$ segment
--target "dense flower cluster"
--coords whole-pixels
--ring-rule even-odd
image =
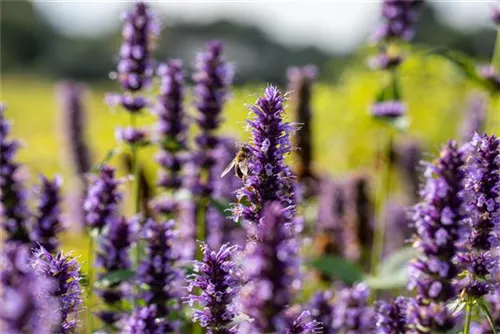
[[[30,264],[30,253],[27,246],[17,242],[11,242],[2,246],[0,280],[2,289],[0,291],[0,302],[2,306],[2,312],[0,312],[0,327],[3,333],[9,334],[30,333],[48,334],[53,332],[60,322],[57,304],[50,296],[53,286],[52,280],[48,279],[43,279]]]
[[[150,219],[143,228],[143,238],[145,242],[145,255],[138,267],[137,274],[137,278],[141,286],[147,286],[141,294],[141,298],[145,301],[147,305],[156,305],[156,317],[167,317],[172,309],[177,309],[177,303],[179,296],[175,291],[175,286],[180,278],[180,273],[176,267],[176,262],[178,258],[174,251],[173,244],[176,235],[173,230],[174,226],[174,221],[168,221],[160,224]]]
[[[108,165],[103,165],[100,169],[98,176],[93,176],[90,183],[86,199],[84,203],[84,207],[86,215],[86,223],[89,228],[95,228],[100,230],[106,226],[118,216],[118,210],[122,196],[118,191],[119,182],[115,177],[115,169]]]
[[[0,199],[0,215],[2,219],[2,226],[6,233],[6,239],[10,241],[18,241],[27,244],[31,242],[29,222],[29,212],[27,204],[27,194],[23,184],[20,179],[19,171],[20,165],[13,160],[19,147],[19,142],[8,139],[10,128],[10,124],[5,118],[5,105],[0,103]]]
[[[384,334],[405,333],[408,329],[407,325],[407,321],[406,308],[407,302],[406,298],[402,297],[398,297],[391,302],[387,302],[383,301],[379,302],[376,307],[376,333],[380,334]]]
[[[463,191],[465,174],[463,169],[464,163],[464,155],[463,151],[456,142],[450,142],[441,149],[439,158],[427,166],[425,174],[427,181],[421,193],[422,201],[414,207],[413,218],[416,228],[416,240],[414,244],[421,256],[413,263],[413,268],[410,287],[416,286],[418,293],[417,303],[419,304],[418,317],[413,317],[417,322],[414,326],[426,328],[437,331],[442,330],[444,325],[453,325],[451,314],[447,314],[445,303],[456,297],[457,293],[453,283],[458,273],[457,265],[453,261],[458,251],[458,243],[464,218],[463,214],[464,196]],[[432,327],[436,325],[440,328]]]
[[[126,322],[122,331],[119,332],[122,334],[163,334],[168,332],[167,321],[161,318],[158,318],[157,314],[156,305],[145,306],[136,308],[133,312],[128,318]]]
[[[111,220],[99,240],[99,247],[96,260],[96,267],[101,270],[97,278],[101,278],[114,271],[131,269],[132,264],[130,259],[129,252],[137,232],[135,220],[128,220],[124,217],[120,218],[115,218]],[[109,310],[99,313],[99,315],[104,322],[108,324],[112,324],[118,320],[120,315],[119,312],[114,310],[126,296],[125,286],[120,282],[114,282],[109,286],[96,290],[106,305],[110,306]]]
[[[193,321],[199,321],[202,327],[207,328],[208,334],[224,334],[237,333],[237,328],[231,324],[236,315],[236,311],[234,307],[234,299],[238,295],[241,283],[240,271],[233,259],[235,253],[238,249],[238,246],[229,246],[229,244],[224,244],[217,252],[209,249],[207,245],[201,245],[203,253],[203,261],[195,261],[194,273],[187,278],[189,283],[188,290],[190,294],[187,298],[187,302],[192,306],[197,302],[203,309],[195,310],[193,314]],[[195,294],[195,288],[202,290],[200,295]]]
[[[370,292],[367,286],[363,284],[358,284],[350,288],[345,288],[338,291],[337,292],[335,300],[335,308],[333,322],[333,328],[342,333],[350,334],[371,332],[369,331],[373,330],[375,319],[375,314],[373,308],[369,306],[368,300]]]
[[[158,183],[161,186],[167,189],[175,190],[180,188],[182,184],[182,178],[180,174],[184,160],[180,153],[186,149],[187,143],[187,127],[182,103],[184,96],[183,88],[184,82],[182,63],[180,60],[169,60],[167,63],[161,64],[158,70],[158,74],[161,78],[161,83],[160,92],[156,109],[156,114],[158,118],[156,125],[156,133],[160,148],[156,160],[162,168]]]
[[[290,169],[285,163],[285,158],[291,151],[290,135],[295,129],[295,125],[284,121],[284,99],[277,87],[269,86],[264,91],[264,96],[259,98],[254,106],[249,107],[256,117],[247,121],[252,133],[252,144],[245,146],[251,154],[249,161],[249,175],[243,178],[243,186],[236,193],[239,202],[233,210],[234,219],[243,218],[250,222],[255,224],[259,223],[264,206],[269,202],[276,201],[286,208],[289,215],[286,219],[291,219],[295,215],[294,190],[295,178]],[[243,204],[243,197],[248,201],[249,205]]]
[[[80,267],[76,259],[59,251],[55,256],[42,247],[36,250],[34,256],[34,266],[39,274],[45,279],[49,279],[54,282],[54,286],[51,292],[52,297],[59,303],[60,321],[60,326],[57,331],[59,333],[75,333],[78,325],[78,314],[82,309],[82,291],[79,283],[80,279]]]
[[[486,118],[487,102],[486,96],[481,94],[475,94],[469,98],[468,105],[462,123],[461,133],[463,142],[467,142],[470,141],[475,133],[482,133],[484,129]]]
[[[422,0],[384,0],[382,7],[382,15],[385,21],[376,30],[373,36],[374,41],[389,41],[393,39],[400,39],[410,41],[413,37],[415,33],[414,26],[417,16],[417,10],[423,2]]]
[[[54,252],[58,249],[59,243],[57,238],[63,227],[60,219],[61,210],[60,206],[61,199],[60,190],[62,179],[56,176],[52,181],[43,176],[42,175],[41,180],[40,196],[37,215],[35,224],[33,226],[33,238],[35,242],[44,248],[50,253]]]
[[[299,272],[298,243],[294,236],[294,228],[289,221],[289,208],[284,208],[277,202],[272,202],[265,207],[262,218],[257,226],[252,226],[255,232],[251,239],[247,242],[246,253],[246,259],[244,269],[248,282],[242,289],[244,312],[254,319],[251,324],[252,332],[270,332],[284,330],[276,327],[285,321],[279,318],[287,317],[284,313],[291,302],[296,289],[300,287]]]
[[[303,311],[292,324],[289,328],[282,332],[284,334],[318,334],[323,333],[323,327],[321,323],[314,319],[310,320],[311,315],[309,311]]]
[[[325,291],[316,292],[311,299],[308,306],[310,311],[311,317],[318,322],[322,324],[323,329],[322,334],[336,334],[337,330],[333,328],[333,320],[335,309],[333,292],[329,290]]]

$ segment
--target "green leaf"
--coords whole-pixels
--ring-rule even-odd
[[[320,271],[324,274],[330,277],[335,278],[342,280],[345,284],[350,285],[363,280],[363,273],[361,269],[357,265],[347,261],[343,258],[335,256],[323,256],[312,260],[309,265],[316,269]]]
[[[111,272],[103,277],[99,280],[95,282],[95,286],[99,288],[107,288],[124,281],[130,280],[135,274],[135,272],[131,270],[119,270]]]
[[[408,264],[410,260],[416,257],[417,251],[413,248],[404,248],[392,254],[388,259],[383,261],[380,272],[377,276],[371,276],[366,277],[365,281],[372,289],[380,290],[401,288],[406,285],[408,277]]]

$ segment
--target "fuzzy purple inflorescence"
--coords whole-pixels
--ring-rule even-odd
[[[286,317],[285,312],[291,303],[294,294],[301,284],[298,277],[299,271],[298,245],[295,236],[293,223],[289,220],[290,213],[288,208],[283,208],[278,201],[266,204],[259,224],[250,226],[251,237],[247,243],[246,250],[247,257],[243,267],[248,283],[242,288],[242,301],[244,312],[254,319],[250,326],[250,333],[273,332],[286,329],[279,325],[287,322],[282,319]]]
[[[84,203],[84,207],[86,215],[86,223],[89,228],[95,228],[99,230],[110,224],[110,222],[118,217],[119,205],[123,196],[118,191],[119,181],[115,180],[115,169],[108,165],[105,165],[100,168],[99,175],[95,175],[91,180],[88,190],[86,199]]]
[[[323,325],[315,319],[311,319],[312,317],[310,311],[303,311],[293,322],[289,328],[285,330],[280,332],[284,334],[316,334],[325,333],[323,330]]]
[[[284,100],[279,90],[273,86],[269,86],[264,91],[264,96],[258,99],[255,105],[249,108],[256,116],[252,119],[247,121],[252,133],[252,143],[246,146],[251,154],[249,162],[249,174],[243,179],[243,187],[236,192],[239,202],[233,209],[233,216],[235,220],[242,218],[257,225],[262,215],[262,210],[267,203],[277,201],[285,208],[288,215],[287,219],[291,220],[295,215],[295,200],[294,196],[295,178],[290,169],[284,162],[285,158],[291,151],[290,135],[296,128],[294,124],[284,121]],[[246,206],[244,202],[250,203]]]
[[[154,64],[150,54],[153,51],[154,41],[159,32],[159,26],[156,20],[150,12],[149,6],[143,2],[139,2],[134,5],[134,9],[123,14],[122,18],[124,22],[122,33],[124,41],[121,47],[119,55],[119,61],[117,70],[120,83],[122,87],[125,91],[136,92],[149,84],[154,71],[153,68]],[[129,112],[137,112],[142,108],[135,108],[141,104],[142,98],[138,101],[132,101],[130,96],[125,95],[122,104]]]
[[[9,242],[2,247],[2,256],[0,276],[0,280],[2,288],[0,291],[0,300],[2,307],[2,312],[0,312],[0,326],[3,333],[8,334],[31,333],[50,334],[60,321],[57,304],[50,296],[53,286],[51,279],[44,279],[36,273],[34,269],[30,264],[30,255],[28,247],[18,242]]]
[[[484,79],[490,84],[492,88],[496,89],[500,89],[500,74],[498,70],[492,65],[488,65],[478,66],[478,72],[480,76]]]
[[[401,101],[395,100],[390,101],[384,101],[378,102],[373,105],[371,109],[371,114],[376,117],[393,118],[397,118],[406,114],[407,109],[406,104]]]
[[[382,7],[382,15],[385,21],[376,30],[372,38],[376,41],[389,41],[393,39],[400,39],[410,41],[413,37],[415,33],[414,29],[414,25],[418,15],[417,10],[423,2],[422,0],[384,0]]]
[[[158,118],[156,125],[156,134],[160,150],[156,156],[156,160],[162,169],[159,177],[158,184],[168,190],[176,190],[180,188],[183,182],[180,174],[186,158],[181,155],[186,150],[187,142],[187,126],[184,113],[183,105],[184,91],[183,87],[184,83],[182,64],[181,60],[169,60],[166,64],[161,64],[158,70],[158,74],[161,79],[160,93],[156,109],[156,114]]]
[[[457,265],[452,261],[458,252],[458,242],[460,238],[460,231],[463,227],[464,219],[463,213],[464,205],[464,186],[465,174],[463,169],[465,160],[463,149],[455,142],[451,141],[441,149],[439,158],[427,166],[425,176],[427,180],[425,186],[421,191],[422,201],[414,207],[412,216],[416,229],[416,236],[414,245],[418,250],[420,254],[417,260],[413,262],[409,287],[416,287],[418,293],[417,300],[418,306],[413,320],[418,322],[411,325],[417,328],[421,327],[436,331],[454,323],[451,313],[447,311],[445,303],[456,297],[457,293],[453,281],[457,276],[458,272]]]
[[[53,255],[42,247],[35,250],[33,264],[37,271],[43,279],[49,279],[54,283],[54,287],[50,295],[59,303],[60,319],[59,327],[57,330],[58,333],[75,333],[79,322],[78,318],[78,314],[82,309],[82,291],[79,283],[80,279],[80,267],[76,259],[59,251],[56,255]]]
[[[185,299],[192,307],[194,303],[198,303],[202,308],[193,312],[193,321],[199,321],[202,327],[207,328],[208,334],[222,334],[237,333],[237,327],[230,325],[236,315],[233,301],[240,291],[241,279],[240,270],[237,265],[233,260],[234,254],[239,248],[238,246],[229,246],[229,244],[224,244],[217,252],[210,250],[206,244],[202,244],[203,257],[203,261],[194,261],[195,266],[194,273],[187,277],[189,283],[188,288],[190,295]],[[194,294],[195,287],[201,290],[201,295]]]
[[[32,237],[36,247],[39,244],[50,253],[54,252],[58,249],[59,243],[57,237],[58,233],[62,231],[63,227],[60,220],[61,209],[60,207],[61,201],[60,188],[63,180],[59,177],[55,177],[52,181],[43,176],[41,176],[40,196],[37,215],[33,227]]]
[[[408,329],[407,326],[407,320],[406,311],[407,299],[401,296],[390,302],[381,301],[377,303],[376,308],[376,333],[383,334],[406,333]]]
[[[311,299],[308,306],[312,318],[318,322],[322,324],[323,329],[322,334],[336,334],[337,330],[333,328],[334,304],[334,299],[333,292],[329,290],[325,291],[320,291],[315,293]]]
[[[467,142],[470,141],[475,133],[481,133],[484,129],[486,118],[487,105],[488,103],[486,95],[477,93],[471,96],[468,101],[468,106],[465,112],[464,117],[462,121],[461,133],[463,142]]]
[[[10,124],[5,118],[5,105],[0,102],[0,200],[0,215],[2,218],[2,225],[6,233],[6,240],[20,242],[27,244],[31,242],[29,221],[28,220],[30,215],[27,203],[27,194],[23,184],[19,177],[19,171],[20,165],[13,160],[20,145],[17,141],[8,139],[10,128]]]
[[[363,284],[358,284],[350,288],[345,288],[338,291],[335,300],[335,309],[333,321],[333,328],[345,334],[366,333],[373,331],[375,320],[375,314],[373,308],[369,306],[368,300],[370,292],[367,286]]]
[[[467,210],[471,229],[467,242],[468,247],[467,251],[457,257],[459,262],[470,273],[463,283],[463,287],[469,296],[478,298],[487,293],[494,286],[491,282],[498,270],[499,259],[492,247],[498,247],[499,243],[494,231],[500,229],[500,140],[495,136],[480,135],[475,134],[470,143],[471,148],[469,162],[466,168],[467,172],[466,186],[468,197],[468,203]]]
[[[145,254],[137,270],[137,279],[141,286],[145,284],[148,288],[141,292],[141,296],[147,305],[155,305],[156,309],[156,316],[164,318],[168,316],[171,311],[178,309],[178,302],[179,296],[176,292],[175,286],[180,278],[180,271],[175,267],[178,257],[174,252],[173,243],[175,238],[174,225],[174,221],[169,221],[162,223],[157,223],[150,219],[143,228],[143,238],[145,242]]]
[[[127,220],[125,217],[117,218],[116,217],[107,223],[106,229],[99,239],[97,256],[96,261],[96,267],[101,269],[97,279],[99,279],[112,272],[120,270],[130,270],[132,264],[130,259],[129,252],[137,232],[136,224],[135,220]],[[120,314],[113,307],[118,305],[126,296],[124,283],[119,282],[113,284],[108,287],[96,290],[98,294],[110,309],[98,314],[105,323],[112,324],[117,320]]]
[[[138,307],[134,309],[131,315],[127,319],[125,324],[123,328],[120,332],[122,334],[163,334],[169,332],[166,320],[161,318],[157,314],[156,305],[150,305],[148,306]]]

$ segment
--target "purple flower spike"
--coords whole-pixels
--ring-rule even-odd
[[[264,96],[258,99],[256,105],[249,107],[256,117],[247,122],[251,129],[252,137],[252,144],[245,146],[252,156],[249,162],[249,175],[244,178],[242,187],[236,193],[238,200],[245,198],[251,203],[248,207],[241,202],[233,208],[233,219],[243,218],[254,224],[258,224],[264,207],[267,203],[276,201],[286,208],[290,220],[295,214],[295,200],[294,196],[295,178],[290,169],[284,162],[285,158],[291,151],[290,134],[296,129],[295,125],[284,121],[284,100],[279,90],[273,86],[269,86],[264,91]]]
[[[149,306],[139,307],[135,309],[132,314],[128,318],[124,327],[120,332],[122,334],[163,334],[168,332],[168,328],[165,319],[159,318],[157,315],[156,305],[151,305]]]
[[[398,297],[390,303],[382,301],[377,303],[376,312],[376,333],[382,334],[406,333],[408,329],[407,327],[406,308],[407,302],[406,298],[402,297]]]
[[[161,78],[161,84],[156,113],[158,120],[156,126],[156,134],[160,149],[158,154],[156,160],[162,169],[158,181],[159,185],[167,189],[175,190],[180,188],[183,182],[181,172],[185,159],[181,154],[186,150],[187,140],[187,128],[183,106],[184,92],[184,80],[181,60],[169,60],[166,64],[161,64],[158,70],[158,74]]]
[[[233,259],[234,253],[240,248],[237,246],[231,246],[225,244],[216,252],[210,250],[206,244],[202,244],[203,256],[203,261],[194,261],[195,267],[194,274],[187,277],[189,283],[188,290],[191,294],[185,299],[192,307],[195,302],[204,308],[200,310],[195,310],[193,314],[193,321],[199,321],[202,327],[207,328],[207,333],[212,334],[224,334],[237,333],[237,327],[230,325],[236,315],[233,303],[234,298],[238,295],[241,283],[240,279],[240,271]],[[195,288],[201,289],[201,295],[197,295],[193,294]]]
[[[375,316],[373,308],[367,305],[370,292],[367,286],[363,284],[359,284],[351,288],[345,288],[337,292],[335,304],[335,309],[333,323],[333,327],[342,333],[354,334],[355,333],[368,333],[373,329],[375,321]]]
[[[333,328],[334,304],[333,294],[332,291],[321,291],[314,294],[310,302],[308,307],[311,313],[311,317],[317,321],[317,322],[322,324],[323,330],[322,334],[336,334],[337,330]]]
[[[283,332],[283,334],[317,334],[324,333],[322,324],[314,319],[310,320],[312,314],[308,311],[303,311],[293,323],[291,327]]]
[[[417,18],[417,9],[423,4],[423,0],[384,0],[382,7],[382,15],[385,20],[376,30],[372,38],[376,41],[388,41],[392,39],[400,39],[410,41],[414,35],[414,25]]]
[[[15,241],[27,244],[31,243],[30,232],[30,227],[28,222],[28,218],[30,214],[27,204],[27,194],[21,181],[19,175],[19,171],[20,165],[13,160],[20,145],[17,141],[8,139],[10,128],[10,124],[5,118],[5,105],[0,102],[0,216],[2,221],[2,225],[6,233],[7,241]]]
[[[446,310],[445,303],[456,297],[457,293],[452,281],[457,277],[458,269],[453,260],[458,252],[458,243],[464,220],[463,212],[464,206],[464,189],[465,174],[463,170],[464,162],[464,154],[462,149],[458,147],[457,142],[449,142],[441,151],[438,159],[428,165],[425,173],[426,181],[425,186],[421,192],[422,201],[414,207],[412,216],[416,229],[416,240],[414,245],[420,253],[419,258],[412,264],[412,274],[410,280],[410,287],[416,287],[418,292],[418,303],[422,310],[418,312],[419,316],[414,318],[418,323],[412,325],[427,328],[432,331],[439,330],[434,325],[438,323],[452,324],[454,320]],[[433,318],[438,315],[447,319]]]
[[[45,279],[51,279],[54,283],[54,289],[51,296],[58,301],[61,317],[60,326],[57,332],[65,334],[70,333],[75,333],[79,322],[78,318],[78,314],[82,309],[82,291],[79,283],[80,277],[80,267],[76,259],[59,251],[56,256],[51,254],[43,247],[36,250],[34,256],[34,265],[40,275]]]
[[[130,145],[136,145],[143,146],[147,144],[148,142],[147,134],[145,130],[139,128],[129,127],[123,128],[116,128],[116,136],[117,140],[126,143]]]
[[[154,41],[159,32],[159,27],[157,21],[150,12],[149,6],[142,2],[135,3],[134,9],[123,14],[124,27],[122,33],[124,41],[121,47],[119,55],[118,72],[118,77],[122,87],[124,90],[134,92],[140,90],[149,84],[153,73],[153,61],[151,57],[151,52],[153,51]],[[131,108],[129,112],[136,112]]]
[[[486,95],[477,93],[471,96],[468,100],[468,106],[462,121],[461,133],[463,142],[467,142],[470,141],[475,133],[481,133],[483,132],[486,120],[486,114],[488,102]]]
[[[407,110],[406,104],[400,101],[395,100],[393,101],[388,101],[378,102],[373,105],[371,110],[371,114],[376,117],[393,118],[397,118],[405,115]]]
[[[119,205],[123,196],[117,190],[119,183],[115,178],[115,169],[108,165],[101,166],[98,176],[94,176],[91,180],[86,199],[84,203],[84,207],[86,215],[86,223],[89,228],[94,228],[101,229],[111,223],[109,222],[118,217],[119,211]]]
[[[108,222],[108,226],[99,240],[99,247],[96,260],[96,265],[101,271],[98,276],[99,279],[114,271],[131,269],[131,261],[129,256],[129,252],[137,232],[136,221],[134,220],[129,221],[123,217],[121,218],[115,218]],[[114,321],[118,318],[119,314],[115,309],[126,296],[125,284],[119,282],[105,288],[96,290],[98,294],[110,309],[98,314],[105,323],[109,320]],[[110,325],[113,323],[106,323]]]
[[[373,57],[368,60],[368,64],[371,69],[378,70],[385,70],[394,68],[398,66],[403,62],[404,58],[400,55],[391,55],[385,51],[380,51],[377,55]]]
[[[175,284],[179,284],[180,275],[179,271],[175,267],[178,257],[174,253],[173,242],[175,237],[173,221],[160,223],[150,220],[145,225],[143,231],[143,236],[145,243],[145,255],[143,260],[139,265],[137,272],[137,279],[141,285],[146,285],[148,288],[142,291],[142,299],[149,305],[155,305],[157,317],[165,318],[169,316],[170,311],[178,308],[178,301],[179,297],[176,291]]]
[[[496,6],[497,7],[493,7],[491,11],[491,19],[494,24],[498,26],[499,24],[500,26],[500,7]]]
[[[60,188],[63,180],[59,177],[55,177],[53,181],[51,181],[42,175],[41,179],[42,183],[40,191],[40,201],[38,207],[38,214],[36,218],[36,222],[33,226],[33,237],[35,246],[40,245],[50,253],[52,253],[58,249],[59,243],[57,236],[63,229],[60,219],[61,208],[60,207],[61,201]]]
[[[0,327],[3,333],[9,334],[30,333],[45,334],[54,333],[54,329],[61,323],[59,315],[57,302],[50,296],[54,288],[52,279],[47,278],[43,279],[34,269],[30,264],[30,254],[27,246],[17,242],[10,242],[2,246],[2,253],[0,277],[1,288],[0,293],[0,304],[2,305],[0,315]]]
[[[289,221],[289,208],[283,208],[278,202],[270,203],[264,208],[263,217],[257,227],[253,224],[250,228],[255,230],[251,239],[247,242],[246,251],[247,257],[243,267],[249,282],[242,288],[242,301],[244,312],[254,319],[250,326],[253,332],[266,333],[280,331],[286,328],[280,328],[279,324],[286,323],[285,318],[287,317],[285,313],[292,300],[295,290],[299,288],[300,282],[298,275],[299,271],[298,245],[294,237],[294,225]]]

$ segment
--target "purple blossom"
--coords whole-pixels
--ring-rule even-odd
[[[290,220],[290,208],[284,208],[277,202],[272,202],[265,206],[259,225],[250,225],[250,237],[246,246],[246,260],[243,264],[248,283],[242,288],[242,302],[245,313],[254,319],[248,331],[252,333],[272,332],[284,330],[280,325],[287,322],[282,319],[286,318],[285,312],[291,303],[296,290],[300,288],[298,246],[294,233],[294,227]]]
[[[376,308],[376,333],[381,334],[385,334],[404,333],[408,330],[406,320],[407,322],[406,311],[407,299],[404,297],[398,297],[391,302],[387,302],[383,301],[378,302]]]
[[[478,71],[480,76],[488,82],[492,87],[496,89],[500,89],[500,74],[493,65],[484,65],[478,67]]]
[[[129,252],[137,232],[136,224],[135,220],[128,220],[124,217],[120,218],[115,217],[107,223],[106,229],[99,239],[97,257],[95,266],[101,270],[97,277],[99,279],[112,272],[122,270],[127,270],[131,269],[132,264],[130,259]],[[126,297],[125,288],[125,284],[118,282],[104,288],[97,289],[97,292],[109,309],[99,314],[100,318],[107,323],[108,320],[115,321],[119,314],[119,311],[115,311],[117,306],[119,306],[121,301]]]
[[[333,328],[345,334],[368,333],[373,330],[375,321],[375,314],[373,308],[368,305],[368,300],[370,292],[367,286],[363,284],[358,284],[350,288],[345,288],[338,291],[335,300],[335,309],[333,323]]]
[[[309,311],[303,311],[297,318],[289,328],[282,332],[284,334],[315,334],[324,333],[323,329],[323,325],[321,323],[314,319],[311,320],[311,315]]]
[[[456,142],[450,141],[441,151],[438,159],[428,165],[425,173],[426,183],[421,192],[422,201],[414,207],[412,216],[416,229],[416,240],[414,244],[420,254],[418,258],[412,265],[412,274],[410,280],[410,287],[416,286],[418,294],[417,302],[422,308],[414,318],[418,323],[412,325],[425,327],[430,325],[429,330],[437,331],[436,323],[440,329],[445,324],[452,324],[454,320],[446,309],[445,303],[456,297],[457,293],[453,283],[458,273],[457,265],[452,260],[457,255],[460,234],[464,221],[463,211],[464,201],[463,191],[465,175],[463,170],[464,162],[464,155],[463,151]],[[424,318],[437,316],[441,318],[429,319]]]
[[[491,19],[494,24],[498,26],[499,24],[500,26],[500,7],[496,6],[491,9]]]
[[[173,242],[175,238],[174,227],[174,221],[169,221],[162,223],[157,223],[150,219],[145,225],[143,229],[143,236],[145,243],[145,254],[137,270],[137,279],[141,286],[145,285],[148,287],[141,292],[141,297],[147,305],[155,305],[156,317],[166,318],[172,310],[178,309],[177,304],[179,296],[176,292],[176,284],[179,284],[180,273],[176,267],[176,263],[178,258],[174,251]]]
[[[168,328],[166,320],[162,318],[159,318],[157,314],[156,305],[148,305],[150,306],[137,307],[128,318],[123,329],[119,332],[122,334],[163,334],[168,332]]]
[[[284,121],[284,100],[279,90],[273,86],[269,86],[264,91],[264,96],[258,99],[255,105],[249,108],[256,116],[247,122],[251,129],[252,137],[252,144],[244,146],[249,150],[251,157],[249,163],[249,175],[243,178],[243,186],[236,193],[239,202],[233,209],[233,216],[235,220],[243,218],[254,224],[258,224],[264,207],[267,203],[275,201],[279,202],[289,215],[287,219],[291,220],[295,213],[295,205],[294,196],[295,178],[290,169],[284,162],[285,158],[291,151],[290,135],[295,129],[295,125]],[[249,202],[248,206],[242,202]]]
[[[199,321],[202,327],[206,328],[209,334],[223,333],[227,334],[232,333],[237,333],[237,328],[231,325],[231,323],[236,315],[233,302],[234,298],[238,295],[241,282],[240,271],[233,259],[234,253],[240,248],[237,246],[229,246],[229,244],[224,244],[217,252],[210,250],[206,244],[202,244],[203,261],[194,261],[194,274],[187,277],[189,283],[188,290],[190,294],[186,299],[190,306],[197,302],[203,308],[194,311],[193,316],[193,321]],[[194,294],[195,287],[201,290],[201,295]]]
[[[323,328],[323,334],[336,334],[337,330],[333,328],[333,320],[335,308],[334,303],[334,299],[333,292],[329,290],[325,291],[320,291],[315,293],[311,299],[308,306],[310,313],[311,317],[319,323],[321,323]]]
[[[47,334],[52,333],[56,325],[60,322],[58,310],[57,306],[54,300],[50,297],[50,293],[53,288],[52,280],[48,279],[44,279],[36,273],[34,269],[30,264],[30,254],[27,246],[17,242],[10,242],[2,246],[2,255],[0,276],[0,280],[2,288],[0,291],[0,302],[2,306],[2,312],[0,312],[0,326],[2,333],[9,334],[32,333]]]
[[[431,329],[433,333],[447,333],[456,326],[457,318],[450,310],[445,303],[436,303],[423,300],[418,295],[416,299],[408,299],[406,309],[406,314],[409,333],[432,333],[428,330]]]
[[[60,209],[61,201],[60,188],[63,180],[59,177],[55,177],[52,181],[41,175],[40,199],[39,200],[38,211],[35,223],[33,226],[33,239],[35,244],[39,244],[50,253],[54,252],[58,249],[59,243],[57,236],[62,231],[63,227],[60,220],[61,208]]]
[[[143,129],[128,126],[124,128],[117,128],[115,134],[116,138],[118,141],[126,143],[130,145],[134,145],[143,146],[148,143],[148,137],[147,132]]]
[[[54,287],[51,293],[52,297],[59,303],[60,323],[57,333],[75,333],[79,322],[78,315],[82,308],[82,291],[79,283],[80,277],[80,267],[76,259],[59,251],[55,256],[42,247],[35,251],[33,260],[34,266],[43,279],[49,279],[54,282]]]
[[[461,135],[462,133],[462,140],[466,142],[470,141],[475,133],[481,133],[484,129],[486,118],[487,105],[488,103],[486,95],[477,93],[471,96],[468,101],[468,106],[465,112],[464,118],[462,122]]]
[[[378,70],[385,70],[392,69],[400,65],[404,61],[404,57],[400,55],[394,55],[390,54],[386,51],[380,51],[377,55],[372,57],[368,60],[368,64],[371,69]]]
[[[0,102],[0,200],[0,215],[2,218],[2,225],[6,233],[6,239],[9,241],[15,241],[27,244],[31,243],[30,228],[28,219],[30,215],[27,203],[27,194],[19,174],[20,165],[13,160],[20,145],[17,141],[8,139],[10,128],[10,124],[5,118],[5,105]]]
[[[119,56],[119,61],[117,69],[119,80],[123,89],[127,91],[136,92],[149,84],[153,73],[153,62],[151,55],[154,45],[154,40],[157,36],[159,32],[159,27],[157,21],[150,12],[149,6],[143,2],[139,2],[134,5],[134,9],[123,14],[122,18],[124,22],[122,33],[124,41],[120,49]],[[136,112],[140,109],[128,108],[125,103],[124,106],[130,112]]]
[[[119,205],[123,196],[118,191],[119,182],[115,178],[115,169],[108,165],[105,165],[100,168],[99,175],[92,177],[88,190],[86,199],[84,203],[84,207],[86,215],[86,223],[89,228],[96,228],[100,230],[106,226],[119,215]]]
[[[415,33],[413,28],[417,18],[417,9],[422,5],[423,1],[419,0],[384,0],[382,7],[382,16],[385,22],[379,25],[372,37],[377,42],[382,41],[387,42],[393,39],[400,39],[410,41],[413,37]]]
[[[372,116],[377,117],[382,117],[391,119],[400,117],[405,115],[407,111],[407,107],[405,103],[397,100],[393,100],[391,101],[383,101],[375,103],[371,108],[371,112]]]
[[[175,190],[180,188],[183,182],[182,178],[181,171],[185,158],[181,154],[186,150],[187,142],[187,126],[183,107],[184,91],[184,77],[182,67],[182,62],[179,60],[169,60],[166,64],[161,64],[158,70],[158,74],[161,78],[161,83],[160,92],[156,109],[156,114],[158,118],[156,125],[156,134],[160,150],[156,156],[156,160],[162,169],[159,177],[158,184],[167,189]]]
[[[312,169],[313,152],[312,137],[312,120],[311,101],[313,84],[318,74],[318,70],[316,66],[312,65],[308,65],[303,67],[290,67],[287,72],[289,83],[289,89],[293,92],[292,99],[295,117],[301,126],[300,130],[296,135],[296,143],[299,149],[297,153],[299,160],[299,165],[297,173],[297,178],[305,186],[306,195],[310,195],[314,193],[317,188],[317,177]]]

